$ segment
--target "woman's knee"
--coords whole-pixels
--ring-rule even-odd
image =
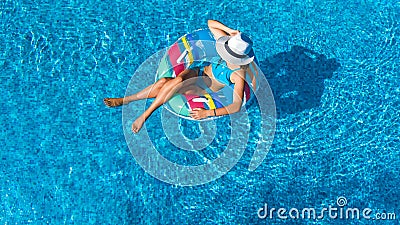
[[[183,79],[180,77],[176,77],[174,78],[170,78],[165,80],[164,82],[165,82],[161,87],[161,89],[169,89],[180,86],[181,82],[182,84]]]
[[[172,79],[174,78],[162,78],[158,80],[155,84],[154,88],[162,88],[166,83]]]
[[[161,85],[164,85],[167,81],[171,79],[172,78],[162,78],[158,80],[157,83]]]

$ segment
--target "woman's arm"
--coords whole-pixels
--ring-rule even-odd
[[[223,36],[227,36],[228,35],[233,36],[240,32],[238,31],[230,28],[218,21],[214,20],[208,20],[208,26],[211,32],[213,33],[214,37],[216,40]]]
[[[245,70],[241,70],[237,71],[231,75],[231,79],[234,83],[234,86],[233,101],[230,105],[221,108],[215,109],[215,115],[214,114],[214,110],[209,110],[201,109],[197,108],[190,112],[191,117],[195,119],[201,119],[206,118],[211,116],[220,116],[235,113],[239,111],[242,105],[244,95],[244,91],[245,81],[243,78],[245,74]]]

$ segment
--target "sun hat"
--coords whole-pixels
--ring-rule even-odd
[[[239,65],[245,65],[251,63],[254,59],[254,53],[252,48],[253,44],[252,40],[246,35],[241,32],[233,36],[223,36],[219,38],[216,42],[216,49],[221,58],[228,62],[232,64]]]

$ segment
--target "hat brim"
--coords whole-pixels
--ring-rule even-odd
[[[216,42],[216,48],[217,52],[223,60],[235,65],[246,65],[250,63],[254,60],[254,54],[253,49],[245,56],[247,57],[239,58],[234,56],[228,53],[225,47],[225,43],[233,36],[221,36]]]

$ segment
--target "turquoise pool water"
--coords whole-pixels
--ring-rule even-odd
[[[399,213],[399,156],[400,64],[399,32],[400,4],[396,1],[306,1],[222,1],[218,3],[211,1],[114,1],[47,1],[3,0],[0,4],[0,79],[2,83],[1,94],[3,98],[0,134],[2,145],[0,171],[0,224],[72,224],[264,224],[268,223],[305,224],[373,224],[371,220],[343,220],[326,218],[322,220],[259,219],[256,212],[267,203],[271,207],[298,208],[335,206],[339,196],[345,196],[350,207],[370,208],[375,212]],[[236,166],[222,178],[201,186],[183,187],[166,184],[145,173],[132,156],[125,140],[121,118],[121,109],[107,109],[102,102],[103,97],[123,96],[130,80],[138,66],[155,52],[168,46],[184,34],[206,26],[207,19],[217,19],[252,36],[257,57],[275,95],[278,114],[275,138],[265,161],[253,172],[246,170],[252,154],[247,150]],[[160,115],[158,110],[147,124],[150,128],[158,127],[153,121]],[[173,153],[169,156],[179,162],[179,154]],[[396,224],[398,220],[386,223]]]

